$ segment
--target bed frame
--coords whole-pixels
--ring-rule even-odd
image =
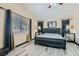
[[[48,38],[43,38],[37,37],[37,32],[35,35],[35,44],[38,44],[39,45],[51,47],[64,49],[65,51],[66,47],[66,40],[64,39],[60,39]],[[44,28],[43,31],[43,33],[59,33],[61,36],[62,33],[60,28]]]

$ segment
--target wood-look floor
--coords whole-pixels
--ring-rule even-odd
[[[34,41],[32,41],[16,48],[10,52],[7,56],[79,56],[79,46],[78,46],[75,44],[67,42],[66,47],[67,49],[66,50],[54,48],[43,46],[38,45],[34,45]]]

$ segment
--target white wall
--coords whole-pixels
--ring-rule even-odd
[[[5,13],[4,15],[4,10],[0,9],[0,48],[1,48],[5,47],[2,45],[4,45],[3,41],[4,43],[4,26],[5,22],[4,17]]]
[[[76,38],[76,42],[78,42],[79,44],[79,13],[78,13],[74,15],[72,21],[71,19],[72,22],[71,23],[74,27],[73,31],[72,29],[71,32],[75,32]]]

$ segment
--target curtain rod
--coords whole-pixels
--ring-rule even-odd
[[[22,17],[24,17],[25,19],[26,17],[23,16],[11,10],[11,13],[12,12]],[[0,9],[6,10],[10,10],[11,9],[5,9],[7,8],[0,7]],[[30,19],[30,18],[26,18],[28,19]]]

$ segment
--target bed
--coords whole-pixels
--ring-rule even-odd
[[[44,34],[36,35],[35,36],[35,44],[46,46],[51,47],[64,49],[65,51],[66,47],[66,41],[62,35],[61,34],[61,29],[59,28],[44,28],[42,33]]]

